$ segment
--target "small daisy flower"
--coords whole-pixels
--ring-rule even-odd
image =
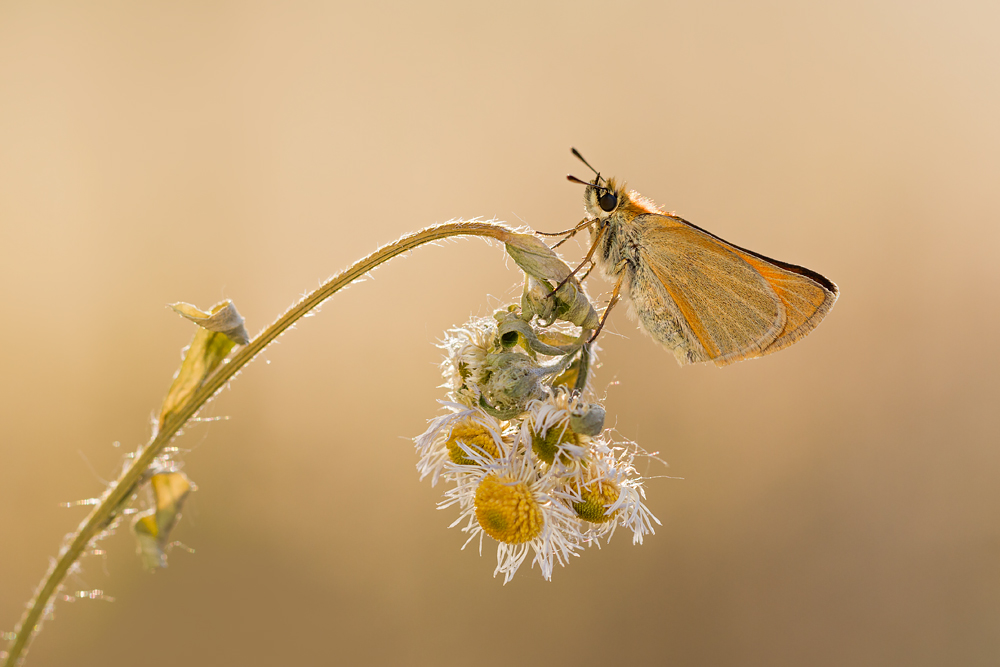
[[[446,508],[457,504],[463,510],[452,526],[464,523],[463,532],[470,534],[466,544],[479,537],[480,554],[484,535],[497,540],[497,566],[493,575],[503,574],[505,584],[509,582],[531,551],[534,555],[532,565],[538,565],[544,578],[550,580],[555,562],[564,566],[580,547],[582,539],[578,520],[566,504],[551,495],[554,478],[538,469],[536,457],[527,457],[522,449],[498,461],[479,455],[463,443],[462,448],[472,461],[472,465],[447,464],[458,485],[447,492],[439,507]]]
[[[480,386],[483,381],[483,368],[486,363],[487,355],[494,350],[497,334],[497,322],[491,318],[475,317],[463,326],[448,330],[444,341],[438,346],[445,350],[445,359],[441,366],[446,381],[445,387],[449,389],[453,399],[470,407],[477,404],[481,393]]]
[[[529,402],[527,414],[522,423],[520,438],[534,453],[542,461],[551,465],[558,459],[561,464],[566,465],[585,459],[588,451],[589,436],[578,433],[572,428],[571,423],[576,401],[568,391],[559,388],[544,398]]]
[[[428,430],[414,440],[420,458],[417,465],[421,480],[430,475],[432,487],[436,485],[442,475],[446,463],[469,465],[473,463],[465,451],[470,450],[488,460],[500,458],[510,450],[510,445],[504,442],[503,436],[504,424],[477,408],[469,408],[457,403],[440,401],[451,412],[431,420]]]
[[[606,523],[614,519],[617,512],[613,506],[620,498],[620,487],[614,482],[608,479],[602,480],[598,479],[583,483],[571,478],[567,485],[570,495],[572,508],[581,519],[596,524]]]
[[[646,506],[643,480],[634,467],[635,449],[618,446],[612,448],[600,441],[593,449],[594,455],[578,476],[569,479],[557,495],[572,508],[575,513],[585,524],[583,530],[589,543],[599,546],[601,539],[609,540],[619,525],[633,533],[633,544],[641,544],[645,535],[654,533],[653,524],[662,525]]]

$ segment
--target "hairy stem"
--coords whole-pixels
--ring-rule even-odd
[[[381,248],[329,280],[313,292],[302,299],[225,363],[193,394],[188,402],[164,423],[162,427],[141,450],[130,465],[106,490],[99,503],[66,541],[37,589],[28,609],[15,629],[15,634],[4,657],[3,667],[19,665],[30,641],[40,628],[46,612],[69,571],[90,546],[118,517],[122,509],[137,491],[149,466],[191,418],[250,361],[295,322],[341,289],[390,259],[426,243],[454,236],[472,235],[489,237],[505,242],[511,239],[514,232],[504,225],[482,221],[458,221],[433,226],[403,237]]]

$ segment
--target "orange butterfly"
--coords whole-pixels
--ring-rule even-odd
[[[586,185],[584,203],[589,217],[567,233],[567,238],[587,227],[593,243],[581,267],[589,260],[616,284],[600,326],[622,294],[630,301],[643,329],[672,352],[680,364],[711,361],[720,366],[781,350],[802,338],[819,324],[838,299],[838,287],[832,281],[809,269],[772,259],[731,244],[677,216],[661,211],[654,203],[634,191],[628,192],[594,170],[595,178],[589,183],[569,175],[569,180]],[[575,148],[572,153],[593,170]]]

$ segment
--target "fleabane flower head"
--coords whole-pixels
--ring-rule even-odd
[[[533,566],[537,564],[544,578],[550,580],[555,563],[565,565],[581,546],[583,537],[576,516],[566,504],[552,495],[553,479],[538,468],[537,458],[529,455],[522,449],[500,459],[492,459],[478,454],[463,444],[471,464],[445,464],[457,485],[447,492],[439,507],[444,509],[458,504],[462,512],[452,526],[464,524],[462,531],[470,534],[466,545],[478,538],[481,554],[484,535],[497,541],[497,566],[493,575],[502,574],[506,585],[531,552]]]
[[[445,350],[445,358],[441,366],[445,381],[445,386],[454,400],[470,407],[477,404],[481,393],[483,368],[486,363],[487,355],[496,348],[497,328],[497,321],[491,318],[475,317],[463,326],[449,330],[439,347]]]
[[[637,453],[635,446],[608,445],[601,438],[594,442],[590,459],[578,470],[578,474],[567,477],[564,485],[555,494],[569,505],[584,523],[581,531],[587,544],[600,546],[600,540],[609,540],[619,525],[631,532],[633,537],[633,544],[641,544],[645,535],[654,534],[653,524],[661,524],[645,504],[644,480],[634,467],[634,460]]]
[[[432,420],[428,429],[414,441],[420,457],[417,466],[421,480],[430,475],[432,486],[436,485],[444,472],[446,463],[465,465],[474,463],[469,452],[480,460],[493,460],[506,456],[512,445],[504,440],[505,424],[478,408],[472,408],[456,403],[440,401],[450,412]]]
[[[590,433],[583,433],[574,428],[574,415],[580,415],[586,406],[569,391],[563,388],[556,388],[545,398],[531,401],[522,422],[520,438],[534,453],[543,462],[550,465],[571,465],[575,462],[584,462],[589,451]],[[601,425],[598,432],[603,428],[603,408],[601,413]]]

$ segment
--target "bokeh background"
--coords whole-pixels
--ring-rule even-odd
[[[30,651],[29,665],[517,664],[828,665],[994,665],[1000,663],[1000,455],[998,436],[1000,241],[1000,6],[987,2],[707,3],[5,2],[0,9],[0,629],[11,630],[62,538],[86,513],[59,503],[98,495],[126,452],[143,441],[193,328],[164,306],[179,299],[204,306],[232,297],[256,333],[317,282],[406,231],[458,217],[489,216],[551,232],[582,219],[582,188],[564,181],[567,172],[588,176],[568,150],[575,145],[603,171],[731,242],[819,271],[839,283],[843,295],[824,325],[781,354],[727,368],[679,366],[617,311],[605,336],[598,384],[606,393],[610,424],[670,464],[649,464],[648,502],[664,526],[640,548],[622,535],[545,580],[526,566],[506,588],[493,578],[493,549],[463,551],[453,512],[434,509],[442,490],[417,481],[411,442],[439,410],[438,340],[444,330],[517,297],[519,276],[500,249],[473,238],[418,250],[336,297],[248,368],[205,414],[229,419],[191,427],[180,442],[187,474],[199,485],[174,536],[197,552],[173,551],[167,571],[144,573],[127,529],[102,543],[106,556],[88,558],[68,590],[100,589],[116,600],[61,603]],[[605,300],[611,285],[594,276],[589,289]],[[565,256],[578,261],[584,248],[570,243]]]

